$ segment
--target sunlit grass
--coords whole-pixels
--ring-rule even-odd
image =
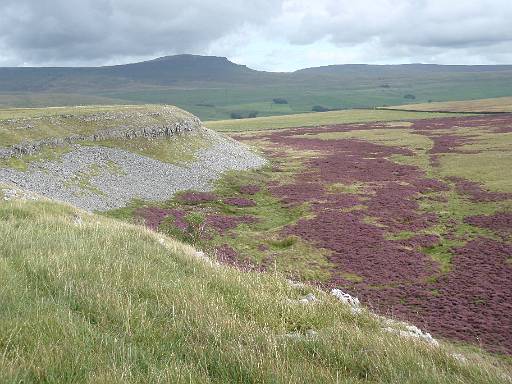
[[[394,106],[388,108],[397,108],[406,110],[425,111],[440,111],[463,112],[512,112],[512,97],[500,97],[498,98],[480,99],[476,100],[454,101],[423,103],[404,105]]]
[[[143,228],[84,213],[71,207],[48,202],[2,201],[0,205],[0,275],[2,282],[0,290],[0,383],[32,382],[63,383],[93,382],[116,383],[181,382],[185,383],[270,382],[304,383],[339,382],[438,382],[504,383],[511,380],[504,375],[504,364],[480,352],[467,353],[468,362],[463,364],[449,354],[458,348],[447,344],[437,348],[382,332],[375,319],[366,314],[355,315],[331,297],[312,288],[293,288],[277,274],[243,273],[230,268],[213,265],[196,257],[194,249]],[[310,306],[298,305],[293,301],[312,291],[321,301]],[[312,338],[304,336],[307,330],[316,330],[318,335]],[[303,334],[298,338],[286,337],[290,333]]]
[[[381,121],[387,121],[428,118],[443,117],[447,114],[424,113],[378,110],[342,110],[340,111],[335,111],[316,113],[306,113],[280,116],[262,117],[250,119],[229,120],[209,121],[205,123],[208,128],[223,132],[237,132],[278,129],[296,127],[327,125],[331,124],[354,123]]]

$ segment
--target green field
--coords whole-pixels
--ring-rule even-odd
[[[297,114],[282,116],[260,117],[259,118],[230,120],[210,121],[204,123],[209,128],[221,132],[239,132],[265,130],[312,126],[353,123],[359,123],[379,121],[395,121],[411,119],[421,119],[452,116],[448,114],[423,112],[393,111],[381,110],[348,110]]]
[[[218,120],[229,119],[233,114],[245,117],[252,113],[258,116],[267,116],[311,112],[315,106],[333,110],[376,107],[441,101],[477,99],[510,96],[512,87],[512,66],[444,66],[412,64],[408,65],[338,65],[307,69],[286,73],[278,73],[258,71],[229,62],[226,58],[179,55],[153,61],[108,67],[74,68],[0,68],[0,107],[36,107],[95,104],[172,104],[195,114],[203,120]],[[286,104],[277,104],[272,101],[277,98],[285,99]]]
[[[390,107],[403,110],[426,111],[437,111],[460,112],[470,112],[474,113],[483,112],[487,113],[500,112],[512,112],[512,97],[502,97],[498,98],[494,98],[474,100],[438,102],[401,105]]]
[[[268,116],[311,112],[313,107],[317,105],[332,109],[370,108],[391,105],[407,104],[411,102],[403,97],[407,94],[414,94],[418,102],[426,102],[430,100],[442,101],[480,98],[484,97],[509,96],[512,83],[504,78],[495,83],[486,81],[483,85],[477,80],[473,83],[452,79],[427,83],[415,78],[398,83],[392,89],[380,88],[378,80],[364,85],[350,83],[343,78],[331,82],[327,79],[321,79],[319,84],[310,80],[298,85],[283,82],[279,85],[258,86],[254,85],[248,87],[228,85],[214,89],[177,89],[138,91],[105,92],[98,95],[102,97],[122,100],[126,103],[161,103],[172,104],[191,112],[204,120],[216,120],[229,119],[232,112],[239,113],[245,116],[251,112],[257,112],[259,116]],[[278,97],[285,98],[289,104],[282,105],[273,103],[272,99]]]

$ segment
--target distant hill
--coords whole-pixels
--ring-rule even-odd
[[[252,80],[262,73],[251,69],[244,65],[235,64],[224,57],[207,56],[187,55],[176,55],[163,57],[148,61],[130,64],[99,68],[98,72],[105,75],[113,75],[139,81],[162,85],[190,82],[247,82]]]
[[[317,67],[307,68],[295,71],[295,74],[315,74],[319,75],[324,74],[334,75],[355,74],[362,74],[380,76],[384,75],[413,74],[430,74],[428,75],[443,73],[478,73],[501,72],[508,72],[512,71],[512,65],[449,65],[427,64],[410,64],[388,65],[347,64],[346,64],[344,65],[332,65]]]
[[[190,111],[204,120],[215,120],[233,117],[263,116],[310,112],[313,108],[326,110],[377,107],[424,102],[477,99],[508,96],[512,96],[512,66],[478,66],[417,64],[395,65],[334,65],[304,69],[293,72],[271,72],[259,71],[234,63],[223,57],[188,55],[176,55],[163,57],[144,62],[112,66],[96,67],[0,68],[0,107],[30,107],[90,104],[164,103],[173,104]],[[274,103],[274,99],[287,101]]]
[[[136,63],[122,65],[98,67],[79,67],[75,68],[57,67],[39,68],[35,67],[7,68],[0,68],[0,92],[10,92],[62,90],[70,91],[94,89],[124,88],[128,84],[137,83],[141,86],[145,84],[166,86],[167,85],[184,84],[188,82],[212,82],[241,83],[253,81],[261,73],[265,74],[231,62],[223,57],[187,55],[179,55],[158,58],[153,60]]]

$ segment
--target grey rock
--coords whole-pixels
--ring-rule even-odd
[[[103,211],[125,206],[135,198],[153,201],[162,201],[171,198],[176,192],[190,189],[202,191],[213,190],[213,182],[221,176],[223,172],[230,170],[243,170],[263,166],[267,161],[243,144],[204,129],[203,135],[207,135],[211,146],[199,150],[196,154],[196,160],[184,165],[166,163],[121,149],[112,148],[74,145],[72,151],[65,154],[58,160],[32,162],[26,171],[0,167],[0,182],[10,183],[22,189],[35,192],[45,197],[70,203],[80,208],[91,211]],[[80,177],[88,173],[87,186],[80,185]],[[91,173],[91,167],[101,171]]]

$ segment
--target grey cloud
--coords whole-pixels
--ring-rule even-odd
[[[236,58],[241,62],[256,66],[271,63],[271,69],[295,67],[287,53],[295,48],[317,45],[325,50],[325,57],[332,56],[369,62],[444,61],[467,62],[503,62],[512,57],[512,1],[508,0],[254,0],[80,0],[0,0],[0,65],[46,65],[50,64],[71,65],[86,64],[95,65],[151,58],[159,55],[181,53],[217,54]],[[320,64],[313,60],[310,65]]]
[[[269,13],[276,8],[280,8],[279,2],[268,0],[249,2],[238,0],[222,2],[215,0],[191,0],[187,1],[173,0],[45,0],[2,0],[0,7],[0,46],[4,51],[4,55],[11,54],[26,62],[34,63],[61,62],[86,62],[98,59],[106,61],[114,57],[154,55],[156,53],[168,53],[200,51],[206,49],[210,43],[250,23],[263,23]]]
[[[512,2],[508,0],[476,0],[472,1],[450,0],[360,0],[356,3],[348,0],[318,0],[313,3],[300,0],[289,0],[284,7],[289,11],[283,13],[279,22],[285,31],[289,31],[288,38],[294,44],[309,44],[324,38],[330,39],[334,44],[358,44],[377,39],[385,46],[404,45],[423,47],[454,47],[487,45],[512,40]]]

